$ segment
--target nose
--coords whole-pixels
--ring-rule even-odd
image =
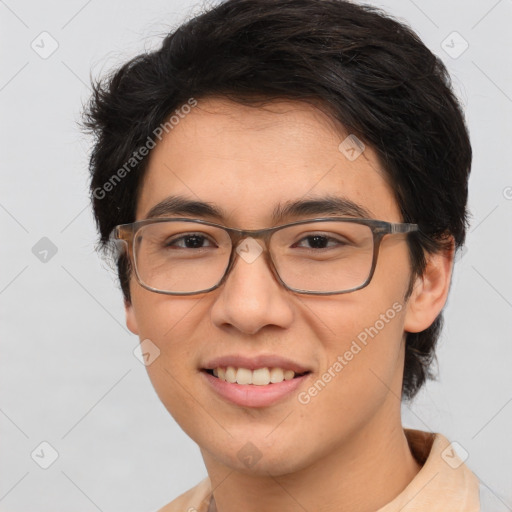
[[[275,326],[286,328],[290,326],[293,320],[293,310],[289,291],[283,287],[271,270],[265,257],[265,253],[261,252],[256,244],[261,245],[253,239],[241,241],[237,249],[233,266],[225,281],[217,290],[217,295],[211,311],[212,321],[218,328],[231,326],[246,334],[255,334],[266,326]]]

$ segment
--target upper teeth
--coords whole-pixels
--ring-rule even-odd
[[[213,370],[213,374],[217,377],[230,383],[262,385],[267,385],[270,383],[278,383],[284,380],[289,380],[294,378],[295,372],[291,370],[284,370],[280,368],[270,368],[265,367],[252,370],[245,368],[237,368],[230,366],[226,368],[218,367]]]

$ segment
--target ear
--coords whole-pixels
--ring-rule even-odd
[[[411,295],[407,302],[404,329],[407,332],[420,332],[426,329],[431,325],[442,310],[446,302],[450,286],[452,273],[455,249],[454,241],[452,237],[448,248],[443,249],[439,252],[434,254],[426,254],[427,263],[423,275],[416,278]]]
[[[133,304],[125,299],[124,302],[126,318],[126,324],[128,328],[132,333],[137,335],[139,334],[137,321],[133,306]]]

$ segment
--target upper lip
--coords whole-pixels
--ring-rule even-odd
[[[297,373],[309,372],[310,370],[304,366],[290,359],[275,355],[261,355],[249,357],[250,356],[235,355],[227,355],[214,358],[206,362],[201,368],[210,370],[221,367],[227,368],[226,367],[231,366],[237,368],[246,368],[252,370],[265,367],[270,368],[276,367],[285,370],[291,370]]]

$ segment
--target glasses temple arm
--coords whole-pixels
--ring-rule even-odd
[[[400,233],[407,233],[412,232],[419,231],[419,227],[417,224],[401,223],[395,223],[390,225],[390,232],[391,234]]]

